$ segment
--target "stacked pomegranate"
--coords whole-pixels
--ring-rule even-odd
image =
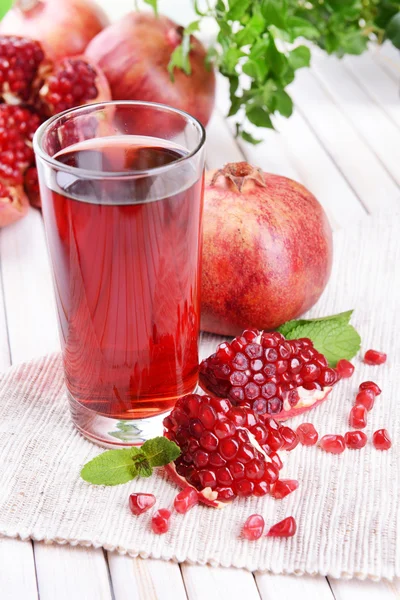
[[[33,135],[40,124],[47,118],[69,108],[96,101],[111,99],[109,87],[105,77],[98,67],[90,63],[88,59],[78,56],[52,61],[46,55],[40,43],[31,39],[14,36],[0,35],[0,226],[4,226],[23,217],[28,210],[29,200],[33,206],[40,206],[40,201],[34,155],[32,145]]]

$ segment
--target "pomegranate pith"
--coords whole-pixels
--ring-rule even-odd
[[[338,361],[336,368],[341,378],[349,378],[353,375],[355,368],[353,364],[349,361],[345,359],[342,359]]]
[[[326,358],[316,350],[310,339],[287,340],[278,332],[269,333],[247,330],[231,342],[224,342],[218,346],[216,352],[200,364],[200,384],[205,391],[220,397],[228,396],[234,405],[250,406],[252,410],[263,418],[272,417],[282,419],[301,413],[316,405],[326,398],[332,387],[340,378],[337,372],[328,366]]]
[[[318,434],[313,424],[311,423],[304,423],[298,426],[296,431],[300,444],[307,446],[312,446],[316,444],[318,440]]]
[[[359,387],[360,391],[368,389],[373,391],[376,397],[377,396],[381,394],[381,390],[378,385],[374,382],[370,381],[365,381],[367,382],[362,382]]]
[[[262,536],[264,529],[265,524],[264,519],[261,515],[255,514],[249,516],[243,526],[242,531],[242,535],[245,539],[249,540],[254,541],[258,539]]]
[[[367,441],[367,437],[365,433],[361,431],[352,431],[346,433],[344,437],[346,446],[351,449],[360,449],[366,446]]]
[[[171,513],[168,509],[162,508],[157,510],[152,517],[151,521],[151,525],[152,531],[156,534],[160,535],[166,533],[169,528],[169,524]]]
[[[267,537],[290,537],[294,536],[297,530],[297,525],[294,517],[290,516],[279,522],[270,528],[267,534]]]
[[[134,493],[129,496],[129,505],[131,512],[135,515],[139,515],[145,512],[151,508],[156,503],[156,499],[153,494],[139,493]]]
[[[271,494],[274,498],[278,499],[282,499],[294,491],[298,488],[299,484],[297,480],[282,479],[277,481],[274,485],[271,490]]]
[[[363,405],[356,405],[350,410],[349,421],[350,426],[359,429],[366,427],[367,423],[367,408]]]
[[[381,450],[387,450],[391,447],[392,443],[388,432],[386,429],[381,429],[374,432],[372,440],[374,445],[376,449]]]
[[[387,359],[387,354],[382,352],[370,349],[365,353],[364,357],[364,361],[366,364],[373,365],[381,365],[385,363]]]
[[[344,452],[345,448],[345,441],[343,436],[334,434],[329,434],[322,437],[319,443],[321,449],[328,453],[337,454]]]

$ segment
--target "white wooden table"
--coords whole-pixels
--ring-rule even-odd
[[[291,91],[297,107],[291,120],[278,120],[279,134],[269,131],[263,134],[264,143],[256,147],[234,140],[230,124],[224,119],[227,103],[224,84],[219,86],[217,107],[208,128],[207,167],[215,168],[228,161],[248,160],[268,171],[290,176],[304,183],[317,196],[329,215],[333,228],[349,227],[354,221],[379,211],[400,211],[400,53],[388,46],[357,58],[329,59],[318,53],[314,57],[312,69],[300,71]],[[254,600],[334,600],[392,600],[400,598],[400,582],[374,584],[369,582],[335,580],[323,578],[276,576],[229,569],[182,565],[153,560],[134,559],[99,550],[0,539],[0,600],[185,600],[216,600],[222,598]],[[32,209],[24,221],[0,231],[0,368],[5,369],[11,365],[59,349],[54,302],[42,220],[39,212]],[[161,10],[184,23],[192,18],[190,0],[160,0]],[[103,5],[114,19],[131,9],[134,0],[102,0]]]

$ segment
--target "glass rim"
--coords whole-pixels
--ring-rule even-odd
[[[192,158],[201,150],[205,143],[206,137],[205,129],[198,119],[189,114],[188,112],[160,103],[136,100],[119,100],[115,101],[98,102],[68,109],[51,117],[41,124],[34,134],[33,143],[33,147],[35,155],[51,166],[55,167],[61,171],[85,178],[98,179],[114,179],[112,178],[124,179],[145,177],[151,175],[156,175],[168,171]],[[137,170],[117,172],[101,171],[90,170],[67,165],[50,156],[42,147],[42,142],[48,127],[66,115],[73,113],[83,113],[101,107],[106,107],[109,106],[124,106],[131,107],[136,106],[147,107],[182,116],[188,122],[193,123],[198,130],[200,137],[196,147],[186,155],[179,158],[168,164],[143,170]]]

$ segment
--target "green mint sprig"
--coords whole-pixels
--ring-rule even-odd
[[[361,341],[360,335],[350,323],[350,319],[352,315],[353,311],[352,310],[323,318],[292,320],[282,325],[278,330],[283,335],[288,339],[296,339],[305,337],[311,339],[316,349],[324,355],[328,361],[331,367],[335,367],[340,359],[352,359],[360,349]]]
[[[89,483],[100,485],[112,486],[125,483],[137,477],[150,477],[154,467],[158,467],[166,465],[175,460],[180,455],[180,451],[177,445],[173,442],[164,437],[160,436],[147,441],[139,448],[137,447],[109,450],[99,455],[84,465],[81,471],[81,478]]]

